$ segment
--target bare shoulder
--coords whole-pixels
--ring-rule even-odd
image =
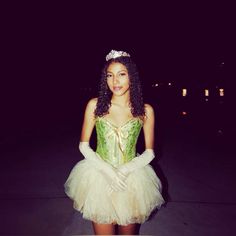
[[[147,117],[150,116],[154,115],[154,109],[150,104],[146,104],[145,102],[144,106],[145,112]]]
[[[90,117],[94,116],[94,113],[96,108],[97,102],[97,98],[93,98],[89,100],[86,106],[85,113],[86,116]]]
[[[89,100],[87,104],[87,109],[95,110],[97,103],[98,98],[97,100],[97,98],[93,98]]]
[[[147,121],[154,121],[155,117],[155,115],[154,108],[149,104],[144,104],[145,113],[144,120],[144,124],[146,123],[150,123]]]

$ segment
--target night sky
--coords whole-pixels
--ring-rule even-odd
[[[81,4],[72,2],[66,3],[10,3],[2,7],[2,50],[3,63],[1,95],[3,116],[3,122],[13,129],[32,120],[48,120],[53,119],[59,114],[66,114],[77,109],[81,94],[81,88],[91,88],[96,92],[87,93],[88,98],[96,94],[101,71],[106,55],[111,49],[122,50],[129,52],[137,63],[140,72],[143,85],[147,88],[157,81],[171,81],[178,86],[204,87],[220,83],[230,88],[230,77],[225,76],[220,64],[228,60],[227,54],[230,47],[232,30],[229,23],[233,17],[226,5],[215,3],[211,5],[194,3],[182,4],[154,4],[155,1],[150,1],[131,4],[133,1],[122,2],[100,1],[95,4],[91,1]]]
[[[129,0],[109,1],[99,0],[79,1],[5,1],[0,3],[0,54],[1,58],[0,83],[0,118],[1,202],[1,235],[63,235],[85,235],[90,229],[80,215],[73,210],[72,201],[65,196],[63,185],[75,163],[84,158],[78,149],[85,106],[89,99],[98,95],[101,71],[107,54],[113,49],[127,51],[132,57],[138,66],[144,93],[144,101],[152,105],[155,112],[155,143],[154,148],[156,157],[152,164],[163,185],[163,196],[168,203],[163,212],[147,224],[143,232],[149,235],[235,235],[235,204],[236,195],[235,186],[235,135],[236,131],[235,100],[235,29],[235,7],[231,6],[225,1],[185,1]],[[137,152],[142,153],[145,147],[144,136],[142,131],[137,143]],[[96,149],[96,134],[94,129],[90,141],[91,147]],[[219,96],[219,88],[225,88],[225,96]],[[188,88],[187,97],[182,96],[182,88]],[[205,97],[204,88],[209,88],[210,96]]]

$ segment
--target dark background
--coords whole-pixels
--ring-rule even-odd
[[[210,4],[202,3],[168,3],[164,5],[154,1],[138,2],[130,1],[122,2],[101,1],[96,3],[91,1],[84,3],[52,3],[12,2],[1,6],[1,55],[2,59],[1,82],[1,144],[8,140],[34,134],[51,133],[73,131],[79,135],[82,115],[88,99],[97,95],[100,74],[106,55],[111,49],[122,50],[129,52],[138,65],[144,89],[145,100],[153,105],[158,112],[159,121],[174,122],[182,117],[181,112],[186,109],[188,119],[196,129],[205,125],[210,131],[213,136],[218,134],[219,129],[226,131],[232,131],[234,107],[233,75],[228,68],[233,64],[229,57],[233,47],[233,14],[230,6],[223,2]],[[204,88],[210,88],[210,101],[206,102],[203,93]],[[188,98],[182,98],[180,92],[184,86],[188,89]],[[226,89],[224,98],[219,98],[217,87]],[[159,88],[151,87],[154,83],[159,83]],[[170,81],[173,86],[167,86]]]
[[[156,157],[151,163],[163,185],[163,196],[167,202],[167,207],[149,224],[142,226],[144,234],[175,235],[235,235],[235,182],[235,75],[234,70],[235,52],[235,8],[226,1],[134,1],[103,1],[70,1],[58,2],[12,1],[0,4],[0,154],[1,161],[0,170],[1,226],[0,235],[59,235],[91,234],[92,230],[90,223],[83,220],[73,209],[71,200],[66,197],[63,185],[74,165],[83,158],[78,149],[82,119],[86,103],[92,97],[97,96],[101,70],[105,61],[105,57],[111,49],[122,50],[129,52],[138,66],[142,80],[145,101],[152,105],[156,112]],[[138,142],[138,152],[142,153],[144,144],[142,134]],[[218,88],[225,88],[225,97],[219,97]],[[182,88],[188,88],[187,97],[182,97]],[[206,99],[203,91],[209,89],[210,96]]]

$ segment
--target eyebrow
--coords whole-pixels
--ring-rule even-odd
[[[117,72],[123,72],[123,71],[127,73],[127,71],[125,70],[121,70]],[[107,71],[107,73],[111,73],[113,72]]]

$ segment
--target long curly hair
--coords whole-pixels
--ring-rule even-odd
[[[107,84],[107,70],[110,64],[113,63],[120,63],[124,65],[127,69],[129,77],[130,97],[130,102],[131,112],[134,117],[139,117],[143,118],[145,116],[145,112],[143,99],[141,83],[140,80],[139,75],[136,64],[134,63],[130,57],[126,57],[123,56],[108,60],[106,63],[102,71],[101,78],[99,94],[95,111],[95,117],[99,116],[100,117],[105,115],[109,113],[109,108],[111,105],[111,101],[112,93],[109,88]]]

